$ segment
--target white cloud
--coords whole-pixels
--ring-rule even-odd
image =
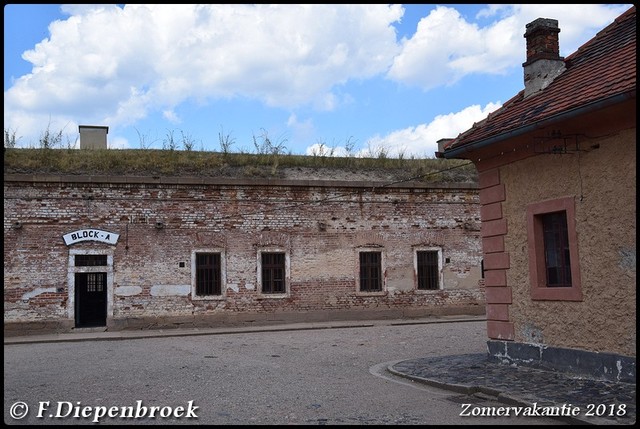
[[[169,111],[188,99],[204,102],[208,99],[242,97],[257,99],[270,106],[291,107],[309,104],[332,110],[340,100],[332,94],[332,88],[353,79],[364,79],[385,72],[398,48],[393,24],[399,20],[403,12],[401,5],[333,5],[329,4],[275,5],[223,4],[181,5],[135,5],[121,8],[114,5],[64,5],[63,10],[71,17],[49,24],[50,36],[22,55],[33,65],[32,72],[19,78],[5,93],[5,109],[16,113],[4,117],[15,127],[27,127],[26,122],[18,123],[19,112],[28,112],[29,116],[47,115],[55,111],[62,118],[79,118],[88,123],[130,124],[154,111]]]
[[[163,117],[169,121],[169,122],[174,123],[176,124],[181,122],[180,119],[176,113],[172,110],[164,110],[163,113]]]
[[[355,153],[349,153],[345,147],[341,146],[330,146],[326,144],[322,143],[316,143],[306,148],[305,154],[312,156],[329,157],[333,156],[338,157],[344,157],[352,155],[355,155]]]
[[[478,122],[500,107],[501,103],[489,103],[483,108],[477,105],[469,106],[459,112],[436,116],[429,124],[424,124],[395,131],[384,136],[374,136],[365,143],[366,148],[360,154],[366,156],[377,156],[382,149],[389,157],[397,157],[401,155],[405,157],[433,158],[438,148],[437,141],[444,138],[455,138],[462,132],[472,127],[474,122]]]
[[[454,65],[454,61],[480,54],[484,51],[484,45],[480,36],[481,31],[476,25],[467,23],[461,15],[453,8],[439,6],[426,17],[420,20],[415,34],[409,39],[404,39],[402,52],[395,58],[392,66],[389,71],[388,76],[393,79],[408,84],[419,86],[426,90],[445,84],[455,83],[465,74],[464,70]]]
[[[274,5],[257,4],[125,5],[64,5],[60,8],[70,17],[49,24],[50,36],[22,55],[32,66],[31,72],[16,79],[4,95],[4,127],[36,142],[44,123],[54,131],[63,129],[73,136],[77,133],[77,124],[108,124],[112,129],[133,124],[155,112],[173,122],[180,121],[175,109],[189,99],[203,104],[218,98],[243,98],[257,100],[266,105],[294,109],[299,106],[309,106],[319,110],[331,111],[354,101],[353,94],[341,90],[346,83],[384,75],[398,82],[427,89],[453,84],[471,73],[501,74],[514,67],[520,68],[524,58],[524,25],[542,15],[559,18],[561,50],[566,56],[594,35],[594,30],[610,22],[631,5],[492,5],[480,12],[477,17],[490,21],[486,27],[467,21],[451,7],[439,6],[419,22],[416,32],[411,38],[397,42],[395,27],[403,15],[402,5],[366,4],[320,4]],[[404,132],[405,144],[411,150],[412,135],[426,132],[424,124]],[[381,139],[390,143],[404,134],[398,132]],[[305,131],[304,123],[293,122],[299,132]],[[450,130],[437,137],[451,135]]]
[[[111,149],[130,149],[131,147],[129,142],[125,139],[121,137],[117,136],[109,138],[108,143],[108,147]]]
[[[524,62],[524,30],[527,24],[538,18],[558,19],[558,25],[561,30],[559,34],[560,54],[566,56],[574,52],[584,43],[595,35],[596,31],[611,23],[617,17],[632,6],[631,4],[519,4],[517,5],[495,5],[484,10],[480,14],[488,17],[497,15],[501,18],[512,19],[515,24],[515,33],[509,36],[519,42],[522,48],[520,55],[522,62]]]
[[[477,18],[496,18],[484,28],[466,21],[458,11],[450,7],[439,6],[427,16],[421,19],[414,35],[402,41],[402,52],[397,55],[388,73],[388,78],[426,90],[445,85],[452,85],[472,73],[502,75],[514,68],[519,68],[526,59],[524,32],[526,24],[540,17],[558,20],[561,31],[559,35],[561,55],[568,55],[593,36],[596,30],[606,25],[631,6],[629,5],[583,4],[568,5],[542,4],[525,5],[491,5],[479,12]]]

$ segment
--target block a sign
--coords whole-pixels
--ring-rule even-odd
[[[67,246],[84,241],[96,241],[114,245],[118,242],[119,234],[118,234],[98,229],[83,229],[75,231],[63,235],[63,238]]]

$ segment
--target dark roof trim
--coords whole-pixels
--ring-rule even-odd
[[[468,153],[505,140],[519,136],[540,128],[584,114],[590,113],[597,110],[632,99],[636,98],[636,89],[620,94],[592,103],[576,108],[529,125],[506,132],[486,139],[445,150],[443,153],[444,158],[451,159],[462,158],[461,155]]]
[[[109,127],[107,126],[102,126],[84,125],[79,125],[79,130],[84,129],[103,129],[108,131]]]

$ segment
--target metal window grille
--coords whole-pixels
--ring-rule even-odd
[[[261,256],[262,282],[262,293],[268,294],[273,293],[286,293],[285,276],[285,253],[262,253]]]
[[[382,281],[381,252],[360,252],[359,256],[360,262],[360,291],[364,292],[381,291],[382,289]]]
[[[220,253],[196,253],[196,295],[198,296],[221,295],[222,291],[221,282],[221,257]]]
[[[104,276],[100,273],[87,273],[87,292],[104,292],[104,281],[103,283]]]
[[[418,251],[417,254],[418,289],[423,290],[435,290],[439,289],[439,278],[438,255],[438,251]]]
[[[570,253],[568,235],[566,212],[562,211],[541,215],[541,219],[543,228],[545,263],[548,287],[572,287],[571,272]]]
[[[107,266],[107,255],[85,254],[80,255],[75,255],[75,266]]]

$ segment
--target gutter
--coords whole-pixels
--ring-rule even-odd
[[[450,159],[465,159],[461,155],[468,153],[511,138],[516,137],[547,126],[581,115],[589,113],[616,104],[636,98],[636,89],[613,96],[600,101],[583,106],[523,127],[482,140],[455,148],[447,150],[441,153],[443,158]]]

